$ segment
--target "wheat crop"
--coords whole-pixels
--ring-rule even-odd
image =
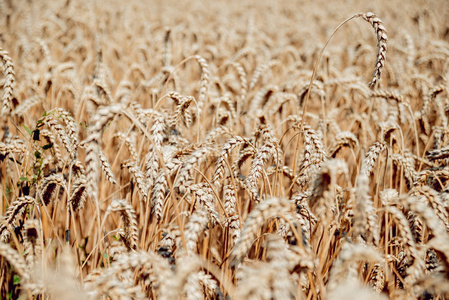
[[[266,1],[246,0],[214,1],[196,0],[176,1],[0,0],[0,299],[404,299],[449,299],[449,2],[441,0],[421,1]]]

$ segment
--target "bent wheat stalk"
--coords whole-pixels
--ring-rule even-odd
[[[376,57],[375,69],[371,81],[368,85],[372,90],[379,81],[386,57],[387,45],[387,32],[381,20],[375,16],[375,14],[371,12],[367,13],[360,13],[356,14],[342,22],[332,33],[328,38],[325,43],[315,64],[312,75],[309,85],[306,98],[303,105],[303,116],[305,116],[308,101],[310,97],[311,89],[322,56],[327,45],[338,29],[351,20],[357,18],[361,17],[372,25],[376,32],[377,36],[378,44],[377,43],[378,51]],[[303,130],[304,120],[301,120],[301,131]]]
[[[4,92],[2,99],[2,103],[1,116],[6,116],[10,114],[12,109],[12,103],[13,95],[15,84],[15,77],[14,66],[11,58],[8,52],[0,48],[0,60],[2,61],[4,68],[4,72],[5,80],[3,88]]]

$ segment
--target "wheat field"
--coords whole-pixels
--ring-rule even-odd
[[[313,1],[176,1],[0,0],[0,93],[1,97],[0,136],[0,299],[438,299],[449,299],[449,25],[449,1]]]

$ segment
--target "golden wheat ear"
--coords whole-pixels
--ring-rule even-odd
[[[10,242],[11,236],[11,231],[13,231],[13,225],[15,224],[16,220],[21,218],[25,213],[28,206],[36,203],[35,198],[28,196],[24,196],[18,198],[11,203],[6,212],[0,225],[0,242],[6,243]]]
[[[375,31],[376,31],[378,43],[377,45],[378,49],[376,57],[375,68],[373,74],[372,79],[369,84],[369,88],[374,88],[380,79],[381,74],[383,69],[386,58],[387,44],[388,39],[387,36],[387,32],[384,26],[382,21],[372,12],[367,12],[369,13],[362,14],[362,18],[371,24]]]
[[[3,62],[5,80],[3,88],[4,93],[2,97],[2,103],[1,116],[7,116],[11,114],[12,109],[12,105],[13,95],[15,84],[15,78],[14,65],[10,56],[8,52],[0,48],[0,60]]]
[[[254,210],[249,215],[245,222],[240,236],[236,243],[231,255],[231,267],[237,267],[242,261],[247,252],[250,250],[259,229],[268,219],[276,216],[288,214],[290,212],[291,206],[289,202],[283,198],[273,197],[258,204]]]

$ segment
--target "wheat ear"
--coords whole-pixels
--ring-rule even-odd
[[[34,266],[40,257],[42,252],[40,238],[41,234],[41,230],[40,225],[38,220],[26,220],[24,227],[24,249],[28,270],[32,272]]]
[[[126,160],[126,161],[122,163],[122,168],[128,168],[129,172],[133,175],[133,181],[137,186],[144,202],[147,202],[148,198],[148,185],[144,174],[136,164],[135,161],[130,160]]]
[[[353,237],[357,239],[360,236],[365,237],[368,243],[374,243],[374,245],[378,245],[379,239],[379,229],[377,213],[373,203],[369,195],[369,178],[368,173],[364,172],[360,172],[357,178],[356,185],[356,211],[353,228],[354,228]]]
[[[9,242],[11,235],[9,228],[14,224],[15,220],[23,215],[25,208],[29,205],[35,204],[35,198],[28,196],[23,196],[25,197],[20,197],[11,203],[6,212],[0,225],[0,241],[5,243]]]
[[[4,243],[0,243],[0,256],[4,257],[13,267],[15,271],[24,282],[28,281],[30,278],[29,274],[27,271],[27,265],[25,259],[14,249],[8,244]]]
[[[201,209],[197,209],[190,217],[188,222],[185,227],[184,233],[186,242],[186,248],[189,253],[196,253],[198,252],[197,248],[198,242],[200,235],[204,233],[207,229],[207,225],[209,222],[209,217],[207,211]]]
[[[4,93],[2,97],[2,103],[1,116],[7,116],[11,113],[12,109],[12,103],[13,95],[15,84],[15,77],[14,66],[11,58],[8,52],[0,48],[0,59],[3,63],[4,69],[5,82],[3,87]]]
[[[352,277],[356,277],[357,270],[355,269],[353,264],[359,261],[374,261],[382,265],[383,259],[379,252],[375,248],[361,245],[357,244],[352,244],[347,242],[343,244],[342,249],[332,267],[329,278],[329,282],[327,286],[329,293],[337,289],[338,285]]]
[[[81,210],[84,206],[86,198],[87,191],[86,190],[87,182],[85,176],[79,176],[81,177],[77,178],[72,186],[70,193],[70,198],[67,205],[71,205],[72,208],[74,212]],[[68,206],[68,210],[70,211],[70,206]]]
[[[87,189],[89,194],[93,199],[98,200],[99,186],[99,176],[100,162],[99,155],[100,151],[102,130],[111,119],[122,112],[123,106],[118,104],[114,104],[104,108],[99,109],[93,119],[93,126],[89,131],[89,135],[83,143],[87,144],[85,160],[86,166]]]
[[[120,199],[122,200],[115,200],[109,205],[108,210],[111,211],[118,211],[120,212],[124,227],[124,240],[125,246],[129,249],[136,250],[138,246],[138,229],[137,225],[138,225],[136,218],[136,214],[134,210],[131,205],[126,200]]]
[[[231,254],[231,266],[234,267],[240,263],[245,255],[250,249],[257,235],[259,227],[262,226],[265,221],[272,217],[287,214],[290,210],[290,203],[283,198],[272,197],[263,202],[259,203],[256,207],[250,214],[245,222],[240,236]]]
[[[65,191],[66,187],[66,182],[62,174],[58,173],[54,174],[52,174],[44,178],[44,179],[41,185],[42,186],[42,190],[40,194],[40,197],[43,202],[47,206],[55,195],[58,186],[64,189]]]
[[[372,78],[371,82],[369,84],[369,88],[374,88],[380,78],[385,61],[386,57],[387,45],[388,38],[387,37],[387,32],[384,26],[382,21],[378,18],[377,18],[375,14],[371,12],[367,12],[369,13],[362,14],[362,18],[371,24],[376,32],[378,41],[377,45],[378,49],[376,57],[375,68]]]

